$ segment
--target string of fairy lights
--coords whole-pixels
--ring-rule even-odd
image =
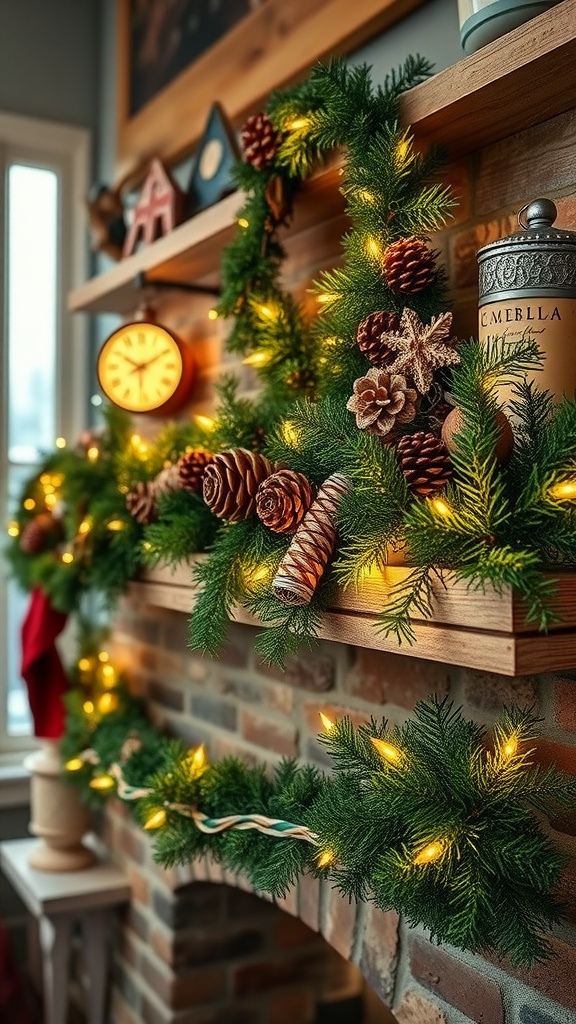
[[[317,847],[322,845],[320,836],[308,827],[258,813],[246,814],[230,814],[217,818],[211,818],[194,805],[165,800],[162,805],[151,809],[142,827],[147,831],[154,832],[163,828],[167,823],[170,811],[193,821],[197,828],[208,836],[231,830],[255,830],[276,839],[300,839]],[[76,665],[82,686],[104,690],[98,695],[83,701],[82,708],[88,728],[93,728],[105,716],[119,709],[120,698],[117,689],[121,678],[112,665],[107,651],[101,649],[96,655],[80,657]],[[87,748],[65,762],[65,770],[72,775],[89,766],[95,770],[88,783],[89,788],[105,796],[115,795],[122,801],[132,802],[148,798],[156,792],[153,788],[128,784],[120,763],[114,762],[104,771],[101,767],[100,756],[91,748]],[[501,772],[519,752],[519,729],[513,729],[499,736],[492,759],[494,774]],[[450,840],[444,836],[439,836],[412,851],[409,862],[412,866],[424,866],[440,860],[448,851]],[[389,740],[373,736],[369,740],[385,764],[400,769],[408,756],[405,751]],[[204,743],[188,751],[184,760],[190,783],[198,781],[210,767]],[[315,858],[317,868],[324,870],[336,866],[337,858],[333,851],[321,848]],[[318,713],[325,734],[329,735],[336,727],[335,721],[322,712]],[[139,749],[138,736],[131,736],[129,740],[129,754]]]

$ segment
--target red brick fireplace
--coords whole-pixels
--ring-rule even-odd
[[[422,929],[411,929],[393,913],[382,913],[369,905],[351,906],[327,883],[304,877],[290,894],[274,906],[246,880],[205,861],[166,871],[153,864],[150,839],[134,824],[127,808],[114,800],[107,809],[104,826],[105,839],[131,877],[134,897],[122,920],[113,989],[113,1024],[306,1024],[371,1022],[414,1024],[572,1024],[576,1019],[576,991],[569,981],[576,969],[576,862],[566,874],[562,895],[568,900],[568,920],[552,941],[558,958],[529,972],[515,970],[508,964],[432,945]],[[233,753],[253,762],[276,763],[280,757],[295,755],[326,767],[326,757],[316,740],[320,709],[333,717],[349,713],[357,723],[374,714],[400,723],[428,693],[449,694],[473,718],[489,725],[504,703],[536,705],[545,719],[539,757],[573,768],[576,737],[576,682],[550,676],[509,678],[325,642],[316,653],[291,660],[285,674],[263,666],[253,651],[251,627],[231,625],[229,643],[217,662],[187,651],[187,615],[126,599],[116,619],[115,658],[146,697],[155,724],[192,746],[203,742],[214,759]],[[367,986],[380,1002],[362,1016],[362,992]]]

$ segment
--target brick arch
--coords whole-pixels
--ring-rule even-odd
[[[395,913],[383,913],[368,905],[352,906],[325,882],[303,876],[285,899],[275,900],[255,890],[247,878],[203,859],[182,867],[164,870],[153,862],[151,838],[141,831],[125,806],[114,800],[106,806],[104,834],[113,855],[130,877],[133,893],[130,904],[121,915],[115,959],[111,1020],[116,1024],[321,1024],[357,1024],[365,986],[371,988],[369,1024],[444,1024],[444,1016],[420,995],[410,991],[393,1014],[398,942],[398,919]]]

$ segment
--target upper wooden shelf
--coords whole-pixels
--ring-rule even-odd
[[[213,286],[218,284],[222,249],[232,238],[237,226],[237,214],[242,204],[242,196],[236,192],[175,228],[172,232],[117,263],[105,272],[93,278],[70,293],[67,306],[71,312],[115,312],[125,315],[133,313],[136,303],[135,281],[138,274],[145,273],[148,281],[158,280],[196,283]],[[329,221],[342,214],[344,202],[337,185],[341,160],[336,156],[307,182],[296,206],[292,223],[284,234],[285,238],[301,234],[314,225]]]
[[[399,647],[394,636],[386,637],[377,629],[378,616],[384,608],[389,590],[411,570],[390,566],[366,580],[359,592],[345,592],[324,617],[319,636],[323,639],[483,670],[509,676],[566,670],[576,665],[576,574],[560,572],[554,607],[561,620],[546,636],[525,623],[523,605],[507,588],[500,595],[490,588],[484,593],[468,589],[465,583],[453,580],[447,575],[433,583],[433,613],[430,619],[414,618],[415,645]],[[192,564],[204,556],[193,556],[191,563],[151,570],[130,585],[130,592],[138,601],[189,614],[193,611],[197,592],[191,582]],[[262,626],[249,612],[239,606],[232,615],[236,622]]]
[[[483,147],[574,107],[576,91],[576,0],[565,0],[552,9],[406,93],[401,100],[402,121],[411,124],[418,141],[442,143],[454,158]],[[135,305],[134,280],[143,271],[150,279],[184,281],[217,285],[222,249],[233,236],[241,197],[235,193],[181,225],[167,235],[74,290],[69,297],[69,311],[133,313]],[[297,203],[295,219],[288,233],[294,235],[342,213],[343,202],[337,187],[340,160],[334,159],[308,181]]]
[[[453,157],[476,150],[574,108],[576,84],[576,0],[564,0],[561,3],[406,93],[401,100],[402,120],[412,125],[418,140],[443,144]]]

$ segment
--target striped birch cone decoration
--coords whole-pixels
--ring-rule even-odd
[[[285,604],[297,606],[309,604],[332,555],[336,544],[337,533],[335,519],[340,500],[352,487],[348,477],[340,473],[335,473],[324,482],[315,500],[301,522],[281,563],[272,584],[275,596]]]

